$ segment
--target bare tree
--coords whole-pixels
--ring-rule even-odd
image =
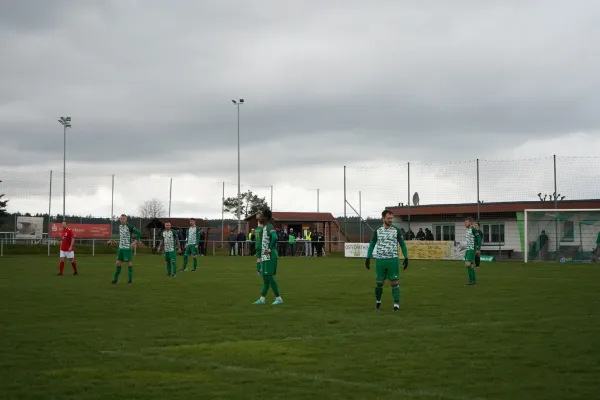
[[[155,199],[151,199],[146,201],[140,205],[138,209],[139,213],[142,218],[158,218],[166,216],[166,211],[164,206],[159,200]]]

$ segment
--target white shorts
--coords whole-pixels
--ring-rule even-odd
[[[60,254],[60,258],[74,259],[74,251],[62,251],[61,249]]]

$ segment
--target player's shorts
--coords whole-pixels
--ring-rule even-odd
[[[195,245],[190,244],[186,246],[185,251],[185,255],[187,256],[192,255],[198,255],[198,249],[196,249]]]
[[[277,258],[275,258],[270,260],[257,263],[257,267],[259,271],[261,271],[262,276],[263,275],[276,275],[277,273]]]
[[[123,262],[127,262],[132,261],[132,251],[129,247],[129,249],[123,248],[119,248],[117,252],[116,260]]]
[[[400,260],[397,258],[390,259],[376,259],[376,281],[393,280],[399,280],[400,268]]]
[[[60,250],[60,258],[74,259],[74,251],[64,251]]]
[[[465,253],[464,259],[465,263],[469,262],[471,264],[475,264],[475,259],[476,251],[474,250],[466,250]]]
[[[165,260],[166,262],[170,262],[172,263],[176,262],[176,258],[177,254],[176,251],[166,251],[164,252]]]

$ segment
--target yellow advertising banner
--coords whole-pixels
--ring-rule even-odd
[[[417,241],[414,240],[410,241],[405,241],[410,259],[450,259],[452,255],[452,248],[454,243],[450,241]],[[400,250],[399,253],[401,255]]]

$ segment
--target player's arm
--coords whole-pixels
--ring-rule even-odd
[[[135,235],[134,244],[139,244],[140,242],[141,235],[141,231],[136,228],[131,224],[128,224],[129,229],[132,236]]]
[[[278,242],[278,238],[277,234],[273,229],[270,234],[269,250],[272,250],[276,248]]]
[[[408,252],[406,244],[400,232],[401,231],[397,229],[397,234],[398,242],[400,246],[404,259],[403,264],[403,269],[406,269],[408,266]]]
[[[374,249],[377,242],[378,237],[377,236],[377,230],[375,230],[369,243],[368,251],[367,252],[367,256],[365,260],[365,267],[370,270],[370,259],[372,258]]]
[[[196,229],[196,234],[195,247],[197,248],[199,247],[200,239],[200,230],[197,226]]]
[[[482,239],[480,233],[479,235],[479,231],[473,228],[474,237],[475,241],[475,249],[477,253],[480,253],[482,243]]]
[[[69,251],[73,251],[74,247],[75,239],[74,233],[72,231],[71,234],[71,242],[70,244]]]

